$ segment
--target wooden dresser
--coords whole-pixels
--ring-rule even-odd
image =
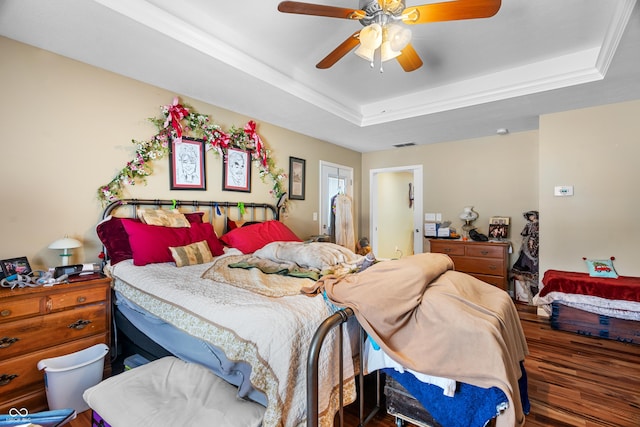
[[[430,244],[431,252],[438,253],[443,253],[449,255],[454,263],[456,271],[467,273],[483,281],[501,288],[506,291],[509,289],[508,273],[509,263],[509,254],[510,242],[484,242],[438,239],[430,239]]]
[[[26,408],[32,413],[47,409],[46,393],[44,383],[44,372],[37,370],[37,363],[43,359],[61,356],[84,349],[99,343],[110,345],[111,305],[111,282],[109,278],[98,279],[46,287],[22,288],[18,289],[0,288],[0,413],[7,413],[10,408]],[[110,375],[111,369],[109,355],[105,359],[105,376]]]

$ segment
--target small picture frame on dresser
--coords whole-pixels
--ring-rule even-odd
[[[26,275],[32,272],[30,265],[26,257],[23,256],[4,260],[0,261],[1,275],[0,279],[7,278],[9,280],[13,280],[10,278],[17,274]]]
[[[508,217],[491,217],[489,223],[489,236],[488,236],[490,240],[506,240],[508,237],[510,218]]]

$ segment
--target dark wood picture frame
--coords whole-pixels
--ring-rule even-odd
[[[239,148],[229,147],[224,155],[223,170],[223,191],[251,192],[251,157],[250,152]]]
[[[289,199],[296,200],[305,200],[306,170],[306,160],[294,157],[289,157]]]
[[[170,190],[206,190],[205,148],[205,140],[183,137],[181,142],[173,140],[170,146]]]

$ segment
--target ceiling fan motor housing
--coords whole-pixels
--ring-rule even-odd
[[[360,20],[361,24],[365,26],[369,25],[374,22],[385,24],[389,21],[391,17],[399,18],[406,7],[405,4],[405,0],[381,0],[383,1],[375,0],[359,0],[359,8],[366,13],[366,17]]]

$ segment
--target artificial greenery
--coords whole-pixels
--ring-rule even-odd
[[[125,167],[107,184],[102,186],[98,190],[98,197],[104,204],[122,198],[125,185],[134,185],[138,182],[146,183],[146,177],[153,173],[153,161],[162,159],[169,154],[171,141],[181,141],[183,135],[205,140],[205,151],[214,150],[218,156],[226,157],[227,147],[235,147],[251,152],[252,163],[258,167],[260,179],[265,183],[268,178],[272,183],[271,195],[278,201],[284,193],[283,183],[287,177],[283,170],[277,167],[271,155],[271,151],[267,149],[257,132],[255,122],[250,121],[241,129],[233,127],[228,132],[224,132],[220,126],[211,122],[209,116],[195,112],[193,107],[180,103],[179,98],[175,97],[172,104],[161,106],[162,117],[148,119],[156,126],[158,133],[149,140],[145,141],[131,140],[136,146],[135,158],[127,163]]]

